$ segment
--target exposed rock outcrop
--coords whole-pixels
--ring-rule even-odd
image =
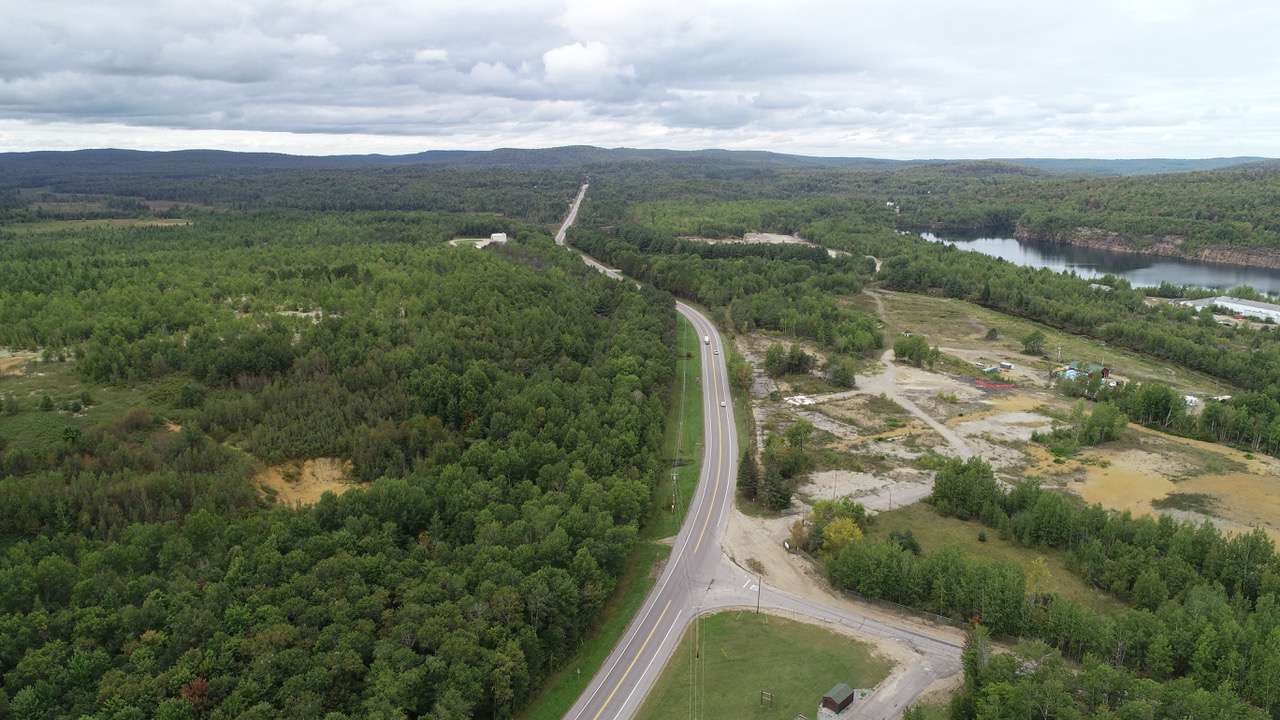
[[[1130,237],[1116,232],[1094,227],[1077,227],[1071,230],[1051,233],[1038,232],[1019,224],[1015,230],[1015,238],[1025,242],[1063,244],[1105,251],[1144,255],[1179,258],[1217,264],[1276,269],[1280,269],[1280,250],[1252,247],[1224,245],[1207,246],[1190,249],[1185,247],[1186,237],[1175,235]]]

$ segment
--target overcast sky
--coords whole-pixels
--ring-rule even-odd
[[[321,154],[593,144],[604,146],[759,149],[815,154],[893,157],[1197,157],[1221,155],[1280,155],[1280,2],[1186,2],[1179,0],[1037,2],[873,1],[568,0],[559,2],[467,0],[208,0],[185,2],[118,0],[0,0],[0,150],[124,147],[146,149],[215,148]]]

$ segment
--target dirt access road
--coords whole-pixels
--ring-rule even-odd
[[[899,392],[897,385],[897,368],[895,364],[893,349],[885,349],[881,357],[883,369],[879,374],[861,378],[857,389],[811,397],[815,404],[836,401],[862,395],[872,395],[881,394],[893,401],[936,432],[943,438],[956,456],[962,459],[968,459],[974,456],[974,451],[960,434],[931,416],[903,393]],[[877,307],[877,313],[883,322],[886,316],[884,310],[883,299],[878,293],[863,291],[873,299]]]

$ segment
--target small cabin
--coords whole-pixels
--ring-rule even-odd
[[[820,714],[826,714],[837,715],[844,711],[855,699],[855,691],[845,683],[839,683],[833,687],[823,696],[820,706]]]

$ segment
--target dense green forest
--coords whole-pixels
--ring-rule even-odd
[[[1113,231],[1137,246],[1166,235],[1183,238],[1186,253],[1210,246],[1280,248],[1280,164],[1246,157],[1198,161],[1059,161],[1035,159],[992,161],[889,161],[864,158],[812,158],[765,153],[691,152],[570,147],[539,150],[500,150],[489,153],[426,153],[402,156],[340,156],[317,158],[252,153],[87,151],[79,153],[0,154],[0,212],[19,219],[57,212],[56,204],[32,210],[30,193],[37,188],[55,193],[90,196],[101,207],[109,196],[234,208],[380,209],[462,211],[495,211],[548,223],[558,218],[567,186],[587,177],[594,180],[596,200],[718,200],[824,198],[884,210],[886,201],[896,203],[890,225],[905,229],[928,228],[953,232],[1013,232],[1019,228],[1045,240],[1061,239],[1079,226]],[[114,217],[137,211],[115,199]]]
[[[1050,240],[1079,227],[1094,227],[1117,232],[1140,246],[1150,238],[1171,235],[1185,238],[1184,250],[1191,251],[1213,245],[1254,246],[1280,251],[1280,167],[1272,163],[1206,172],[1118,178],[1084,177],[1073,178],[1008,176],[961,183],[901,202],[900,225],[966,232],[1011,232],[1018,226]]]
[[[580,148],[534,161],[523,151],[444,164],[339,158],[316,164],[268,155],[247,164],[214,155],[105,169],[18,169],[0,187],[0,348],[41,350],[37,372],[68,381],[68,389],[30,392],[31,377],[0,382],[0,718],[509,717],[572,650],[613,586],[650,500],[671,370],[672,293],[708,306],[728,328],[806,339],[826,351],[828,376],[850,385],[859,361],[886,344],[876,320],[846,300],[874,280],[892,289],[958,298],[1197,369],[1242,390],[1192,417],[1170,389],[1155,383],[1108,388],[1089,382],[1064,388],[1152,427],[1268,452],[1280,450],[1280,332],[1216,326],[1211,316],[1148,301],[1148,293],[1108,278],[1107,287],[921,241],[909,229],[1028,230],[1047,235],[1089,225],[1132,236],[1183,234],[1192,248],[1216,244],[1277,247],[1278,170],[1268,166],[1140,178],[1055,176],[1011,163],[821,163],[711,154],[617,156]],[[824,505],[805,549],[820,556],[834,584],[1044,643],[1033,655],[990,655],[976,630],[954,718],[1023,717],[1025,708],[1053,708],[1055,717],[1253,717],[1280,709],[1280,562],[1267,538],[1107,513],[1030,486],[1000,487],[980,463],[945,465],[932,501],[940,512],[982,522],[1018,544],[1063,550],[1081,578],[1131,605],[1109,616],[1039,592],[1017,567],[943,551],[924,556],[906,539],[859,541],[867,518],[854,503]],[[313,457],[344,458],[362,487],[304,509],[273,505],[252,482],[264,465]],[[770,434],[761,463],[743,462],[740,490],[766,507],[790,504],[788,478],[805,471],[807,432]],[[593,185],[571,243],[643,281],[645,290],[600,278],[552,246],[546,234],[585,175]],[[705,244],[681,236],[736,237],[753,230],[797,234],[818,246]],[[58,225],[49,218],[168,218],[192,219],[185,227]],[[443,246],[448,238],[506,232],[514,242],[484,251]],[[771,372],[813,368],[813,357],[778,344]],[[750,376],[730,358],[735,383]]]
[[[973,623],[980,643],[985,628],[1001,636],[1035,638],[1043,647],[1028,658],[1012,655],[1000,661],[984,650],[977,659],[966,650],[966,685],[950,706],[953,720],[1027,717],[1026,709],[1048,702],[1052,717],[1177,717],[1181,718],[1274,717],[1280,710],[1280,560],[1270,539],[1260,530],[1228,538],[1208,522],[1198,526],[1166,518],[1136,518],[1079,503],[1030,481],[1005,490],[982,460],[947,461],[939,471],[930,501],[941,514],[980,521],[1019,545],[1068,551],[1071,569],[1094,586],[1125,599],[1130,606],[1115,614],[1103,614],[1039,589],[1015,563],[975,558],[949,547],[927,555],[902,538],[844,543],[822,552],[827,574],[837,586]],[[866,524],[864,514],[836,506],[834,515]],[[1075,671],[1062,660],[1083,663],[1083,671]]]
[[[417,213],[297,214],[214,214],[182,227],[117,227],[0,237],[0,345],[46,349],[34,373],[68,368],[90,392],[42,398],[12,392],[37,378],[0,378],[0,718],[508,718],[572,650],[612,587],[637,533],[660,463],[659,452],[673,359],[674,313],[669,295],[606,280],[551,244],[544,230],[494,216]],[[349,458],[356,478],[373,482],[308,508],[285,508],[263,500],[250,478],[266,462],[325,455]],[[488,251],[441,246],[444,237],[505,229],[516,241]],[[140,406],[99,420],[85,407],[126,390],[147,398]]]
[[[382,211],[431,211],[457,213],[495,213],[545,224],[560,221],[579,182],[579,177],[551,171],[481,170],[411,166],[352,170],[329,169],[258,172],[229,176],[217,175],[86,175],[46,187],[0,190],[0,221],[18,222],[67,217],[118,217],[190,215],[230,210],[290,209],[322,212],[363,210]]]

